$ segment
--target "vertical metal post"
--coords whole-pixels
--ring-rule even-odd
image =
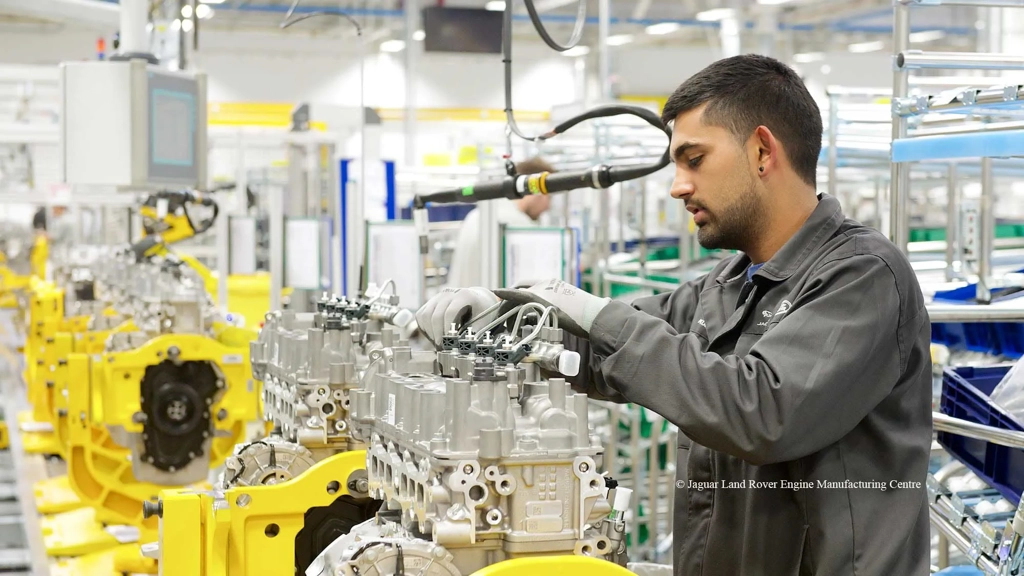
[[[225,211],[226,213],[220,215],[215,224],[216,241],[217,287],[217,304],[222,313],[228,313],[228,285],[230,273],[229,269],[230,251],[230,220],[232,211]]]
[[[909,216],[907,212],[907,197],[909,193],[909,166],[904,163],[893,163],[891,168],[889,237],[897,247],[905,253],[908,253],[909,229]],[[909,45],[910,18],[909,7],[899,2],[895,2],[893,50],[896,55],[908,49]],[[892,99],[894,101],[907,96],[909,91],[909,71],[898,69],[893,61],[894,81]],[[907,137],[907,118],[893,113],[892,136],[893,141]]]
[[[610,271],[609,264],[611,252],[610,235],[608,231],[610,227],[610,189],[607,189],[599,191],[600,197],[599,202],[600,222],[599,229],[601,241],[598,261],[595,264],[595,268],[601,276],[602,280]],[[605,143],[602,141],[601,148],[602,152],[599,156],[599,161],[603,161],[606,155]],[[611,296],[610,288],[601,295],[607,298]],[[603,286],[608,287],[607,282],[601,282]],[[602,132],[606,131],[602,127]],[[606,134],[602,138],[607,138]]]
[[[612,93],[610,81],[611,72],[610,55],[610,48],[607,41],[610,33],[610,0],[599,0],[599,25],[598,29],[599,37],[598,45],[599,49],[599,74],[601,95],[602,103],[610,102],[612,98]]]
[[[268,258],[269,262],[271,283],[270,310],[274,311],[282,309],[281,296],[284,284],[284,211],[282,191],[280,187],[271,184],[267,191],[269,230],[270,234],[269,243],[269,253]]]
[[[837,184],[836,173],[838,157],[837,148],[838,116],[838,96],[830,93],[828,97],[829,101],[828,156],[828,184],[827,188],[829,196],[836,197],[837,191]],[[847,210],[851,209],[847,206]]]
[[[484,287],[499,287],[501,276],[499,268],[502,260],[500,246],[499,235],[503,229],[499,224],[495,202],[479,202],[474,210],[478,211],[480,229],[479,248],[482,255],[480,262],[481,269],[480,274]],[[508,201],[506,200],[498,200],[497,202]]]
[[[652,542],[652,549],[656,548],[660,536],[659,517],[659,505],[661,500],[659,492],[660,478],[659,451],[661,436],[661,417],[653,412],[649,414],[651,421],[650,443],[648,447],[648,484],[647,488],[648,498],[648,524],[649,542]]]
[[[947,175],[947,197],[946,250],[946,279],[950,281],[955,279],[956,274],[955,265],[959,251],[960,242],[959,235],[959,213],[960,199],[957,164],[950,162]]]
[[[937,567],[941,570],[949,567],[950,545],[948,538],[943,533],[938,534],[937,547]]]
[[[977,301],[985,303],[990,302],[991,298],[989,287],[992,277],[992,262],[995,233],[995,191],[992,164],[992,158],[985,157],[981,159],[981,196],[980,200],[981,236],[979,255],[978,281],[976,293]]]
[[[630,455],[635,459],[631,464],[631,486],[634,492],[634,497],[631,503],[633,513],[634,525],[638,527],[645,521],[649,521],[650,515],[645,519],[641,519],[640,507],[641,499],[641,467],[638,461],[642,456],[640,451],[641,429],[641,421],[644,408],[638,405],[630,405],[628,409],[629,417],[630,441]],[[656,500],[654,493],[648,495],[649,503],[653,504]],[[640,530],[636,530],[637,535]]]
[[[345,294],[344,277],[343,269],[344,263],[342,252],[344,244],[342,238],[343,230],[340,182],[340,165],[338,152],[336,148],[328,161],[328,173],[327,188],[329,196],[328,202],[332,232],[330,245],[331,263],[331,291],[338,295]]]
[[[639,264],[638,278],[646,278],[646,268],[648,253],[647,238],[646,233],[647,213],[646,190],[641,180],[639,193],[640,197],[639,218]]]
[[[416,155],[417,151],[416,142],[416,57],[419,50],[413,37],[418,27],[419,4],[418,0],[404,0],[405,26],[404,34],[405,48],[405,102],[404,127],[406,148],[405,155],[405,166],[416,166]],[[365,180],[366,176],[364,173],[361,178]],[[362,153],[366,153],[365,148]]]
[[[884,204],[883,197],[885,189],[882,185],[881,178],[876,176],[874,189],[875,195],[874,199],[875,209],[875,228],[884,234],[888,228],[884,220],[883,208]]]
[[[619,253],[624,253],[627,251],[625,247],[626,226],[626,222],[628,215],[626,204],[626,197],[625,186],[622,184],[618,184],[604,194],[610,194],[612,189],[617,192],[619,208],[619,241],[616,252]]]

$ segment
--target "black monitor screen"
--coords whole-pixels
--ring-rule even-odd
[[[430,52],[491,53],[498,54],[503,50],[501,45],[503,12],[478,9],[432,7],[423,9],[423,23],[425,35],[424,50]]]

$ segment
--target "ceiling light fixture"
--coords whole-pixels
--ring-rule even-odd
[[[572,57],[579,56],[583,56],[589,54],[591,48],[584,46],[578,45],[574,47],[562,52],[562,55]]]
[[[674,32],[680,29],[681,25],[675,22],[663,22],[661,23],[653,24],[645,28],[645,33],[651,35],[662,35]]]
[[[809,53],[798,53],[793,55],[793,61],[799,63],[808,63],[813,62],[820,61],[824,59],[824,53],[820,52],[811,52]]]
[[[931,30],[927,31],[924,31],[912,33],[908,36],[910,42],[917,43],[922,43],[929,42],[941,39],[945,37],[946,33],[940,30]]]
[[[730,8],[718,8],[697,13],[695,17],[698,21],[719,21],[735,16],[735,11]]]
[[[205,4],[199,4],[195,9],[195,13],[197,18],[201,19],[205,19],[212,18],[214,10],[209,6]]]
[[[624,45],[630,43],[634,41],[634,36],[630,34],[622,34],[620,35],[615,35],[607,37],[607,44],[610,46],[619,46]]]
[[[192,17],[193,10],[191,5],[187,4],[181,8],[181,17],[187,19]]]
[[[388,40],[380,43],[380,51],[385,52],[393,53],[402,51],[405,47],[405,42],[401,40]]]
[[[489,11],[504,11],[506,7],[506,2],[503,0],[491,0],[485,4],[485,9]]]
[[[192,31],[194,25],[192,19],[187,19],[182,21],[181,26],[182,31],[186,33]]]
[[[207,4],[221,4],[225,2],[225,0],[201,0],[202,3]]]
[[[848,45],[848,51],[852,53],[867,53],[881,50],[885,47],[885,43],[882,41],[872,41],[868,42],[856,43]]]
[[[416,41],[423,41],[425,38],[425,31],[423,30],[418,30],[413,33],[413,39]]]

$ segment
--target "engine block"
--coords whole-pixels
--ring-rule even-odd
[[[404,363],[412,362],[412,352],[387,322],[405,323],[410,313],[397,306],[397,296],[382,301],[352,300],[325,297],[319,302],[315,313],[297,314],[291,311],[279,311],[268,314],[258,340],[250,344],[254,378],[263,381],[263,400],[266,420],[275,426],[275,441],[295,443],[293,450],[303,449],[310,452],[314,462],[338,452],[364,448],[366,439],[352,433],[350,421],[351,409],[351,392],[360,386],[360,380],[380,350],[396,350]],[[302,471],[292,462],[289,468],[280,472],[290,477]],[[231,486],[245,480],[241,475],[233,484],[226,474],[224,485]],[[425,366],[429,369],[434,355],[428,354]],[[239,457],[245,460],[250,453],[240,453]],[[389,352],[387,357],[392,360],[395,356]]]
[[[370,495],[387,503],[387,510],[332,543],[307,571],[307,576],[319,574],[395,574],[399,568],[415,573],[445,575],[469,574],[503,560],[535,556],[577,555],[601,558],[625,565],[624,514],[630,494],[600,473],[603,449],[599,439],[590,433],[587,396],[571,392],[564,378],[544,377],[540,369],[553,364],[572,367],[572,357],[562,357],[561,330],[538,326],[530,343],[494,345],[488,337],[481,343],[471,334],[446,339],[445,350],[438,353],[437,372],[391,371],[368,372],[362,388],[353,392],[352,417],[356,434],[368,438],[367,469]],[[615,508],[608,499],[610,490],[615,490]]]

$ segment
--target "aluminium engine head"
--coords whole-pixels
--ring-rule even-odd
[[[571,366],[571,357],[562,358],[561,331],[537,326],[531,338],[494,345],[488,337],[480,341],[472,333],[447,339],[446,350],[437,353],[439,374],[390,371],[367,375],[363,388],[354,392],[353,419],[357,432],[372,439],[366,453],[370,495],[386,502],[389,509],[335,541],[313,564],[306,574],[394,574],[400,562],[406,571],[447,576],[469,574],[502,560],[539,555],[585,555],[625,564],[624,515],[630,493],[599,473],[603,448],[589,428],[587,396],[571,393],[564,379],[542,377],[541,364]],[[613,490],[615,506],[607,499]],[[544,358],[532,356],[542,349]]]

